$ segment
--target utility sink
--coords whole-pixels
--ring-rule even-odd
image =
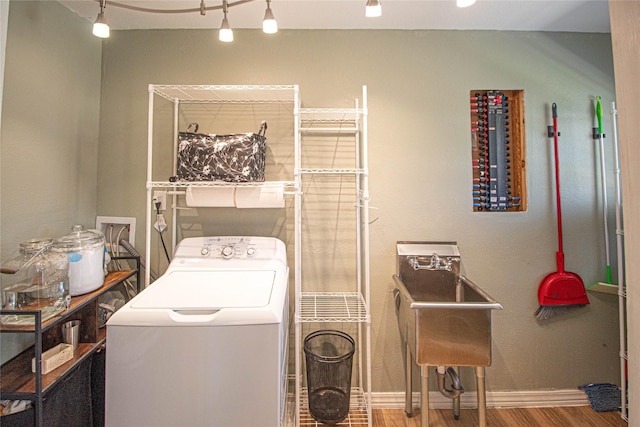
[[[460,255],[454,242],[433,243],[399,242],[398,247],[398,265],[397,274],[392,277],[397,285],[396,300],[398,311],[398,321],[403,340],[407,342],[418,365],[473,366],[489,366],[491,362],[491,310],[502,309],[501,305],[469,279],[460,274]]]
[[[423,405],[428,406],[428,398],[425,394],[428,373],[427,366],[449,367],[474,366],[478,377],[478,393],[479,405],[486,405],[484,398],[484,367],[491,366],[491,311],[503,309],[499,303],[469,279],[461,274],[461,258],[456,242],[411,242],[403,241],[397,243],[397,273],[393,276],[396,286],[394,294],[401,337],[406,348],[407,390],[408,400],[410,395],[410,363],[412,359],[422,367],[423,395]],[[407,402],[407,416],[411,411],[410,402]],[[423,410],[423,427],[427,427],[425,416]]]

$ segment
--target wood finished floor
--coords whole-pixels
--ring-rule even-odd
[[[626,427],[627,423],[622,419],[619,412],[606,412],[598,413],[589,406],[578,406],[574,407],[534,408],[487,409],[487,427],[573,427]],[[403,409],[373,409],[372,414],[372,427],[420,427],[420,409],[414,409],[413,418],[407,418]],[[455,420],[451,410],[436,410],[432,409],[429,414],[430,418],[429,427],[478,427],[477,411],[473,409],[461,409],[460,420]]]

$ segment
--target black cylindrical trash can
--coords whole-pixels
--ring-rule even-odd
[[[307,383],[310,415],[317,421],[326,424],[337,424],[347,417],[349,410],[352,366],[353,355],[355,350],[355,341],[348,335],[340,331],[330,330],[321,330],[310,333],[304,340],[304,348],[306,363]]]

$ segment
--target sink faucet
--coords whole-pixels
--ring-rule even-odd
[[[408,259],[409,264],[413,267],[414,270],[424,269],[427,270],[437,270],[452,271],[452,262],[450,257],[441,258],[435,253],[430,256],[429,260],[429,264],[425,265],[421,265],[418,257],[413,257]]]

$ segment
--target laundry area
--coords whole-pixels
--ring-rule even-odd
[[[0,197],[0,426],[214,427],[384,426],[501,425],[499,411],[580,407],[612,425],[633,425],[638,383],[635,294],[635,190],[634,142],[629,119],[638,109],[623,44],[615,18],[640,12],[635,5],[609,5],[611,29],[567,30],[568,22],[514,30],[388,27],[388,20],[412,2],[384,1],[382,16],[364,17],[365,1],[358,5],[362,27],[306,28],[290,22],[300,1],[201,2],[202,15],[217,21],[205,27],[118,27],[118,21],[138,12],[116,6],[110,1],[11,1],[0,10],[3,28]],[[430,2],[431,13],[480,13],[503,2],[480,0],[465,9],[445,0]],[[244,8],[279,18],[275,34],[243,22],[238,11]],[[110,33],[90,34],[94,21],[111,26]],[[551,416],[540,425],[592,425],[561,421]]]

